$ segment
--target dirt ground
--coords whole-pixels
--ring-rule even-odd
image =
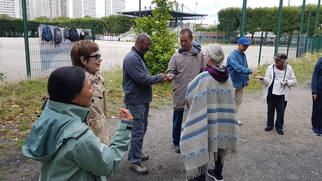
[[[243,124],[239,126],[239,145],[238,160],[225,159],[223,175],[225,181],[266,181],[270,180],[275,181],[297,181],[302,180],[317,181],[322,179],[322,137],[313,135],[311,131],[311,114],[312,104],[310,88],[310,84],[306,83],[297,86],[292,89],[292,96],[288,103],[285,116],[284,135],[278,135],[275,129],[265,133],[266,121],[266,101],[261,97],[261,92],[246,94],[242,105],[240,109],[239,119]],[[150,113],[148,130],[144,142],[144,152],[148,154],[150,159],[142,163],[149,168],[149,174],[145,175],[138,175],[128,168],[127,155],[122,161],[115,175],[107,179],[111,181],[155,181],[159,180],[170,181],[180,181],[185,180],[185,169],[182,161],[180,155],[172,151],[171,135],[172,115],[172,105],[171,100],[166,100],[162,106],[156,99],[150,105],[157,105],[158,108],[151,108]],[[4,178],[0,178],[0,180],[10,181],[23,180],[38,180],[39,166],[38,162],[32,162],[21,154],[21,151],[14,151],[10,156],[1,153],[0,168],[0,173]],[[110,122],[112,123],[111,130],[114,131],[119,121],[113,118]],[[0,151],[3,152],[3,147]]]

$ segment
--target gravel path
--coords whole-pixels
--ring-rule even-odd
[[[293,88],[291,100],[289,101],[286,109],[284,129],[285,134],[281,136],[274,130],[265,133],[266,121],[266,101],[261,97],[261,92],[246,94],[240,110],[239,118],[243,123],[239,128],[239,151],[237,160],[226,159],[223,174],[225,181],[289,181],[307,180],[314,181],[322,180],[322,137],[315,136],[310,132],[311,124],[310,120],[312,103],[310,89],[310,84],[306,83]],[[144,142],[144,150],[150,157],[150,159],[142,163],[149,168],[149,174],[144,176],[136,174],[128,168],[127,155],[122,161],[117,171],[114,176],[108,179],[112,181],[155,181],[159,180],[170,181],[180,181],[185,180],[185,169],[182,161],[180,155],[172,151],[171,135],[172,115],[172,105],[171,100],[155,100],[151,103],[151,107],[159,107],[150,109],[149,126]],[[8,156],[1,155],[0,167],[7,165],[14,168],[14,172],[12,169],[0,171],[0,175],[4,176],[3,180],[37,180],[39,163],[32,163],[18,152]],[[119,120],[111,119],[111,131],[115,130]]]

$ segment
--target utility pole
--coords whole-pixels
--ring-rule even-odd
[[[50,8],[50,21],[52,21],[52,7],[51,0],[49,0]]]
[[[141,19],[141,0],[139,0],[139,16]]]

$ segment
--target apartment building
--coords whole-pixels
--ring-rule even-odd
[[[125,11],[125,0],[105,0],[105,16],[115,15],[117,11],[118,12]]]

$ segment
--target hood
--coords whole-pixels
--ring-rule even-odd
[[[67,139],[72,138],[78,138],[88,130],[88,128],[85,123],[81,123],[85,120],[90,108],[83,107],[71,104],[67,104],[48,100],[47,106],[44,111],[39,118],[32,128],[24,143],[22,148],[23,154],[29,157],[42,162],[49,162],[55,154],[61,145],[65,143]]]
[[[194,41],[192,41],[192,49],[189,53],[194,56],[195,56],[199,53],[201,52],[201,45]],[[179,53],[187,52],[183,50],[181,46],[178,50]]]
[[[214,67],[207,65],[206,69],[213,78],[219,82],[225,82],[227,79],[228,81],[229,73],[228,69],[224,66],[220,67],[222,68],[216,67]]]
[[[317,62],[318,62],[322,64],[322,57],[320,57]]]

